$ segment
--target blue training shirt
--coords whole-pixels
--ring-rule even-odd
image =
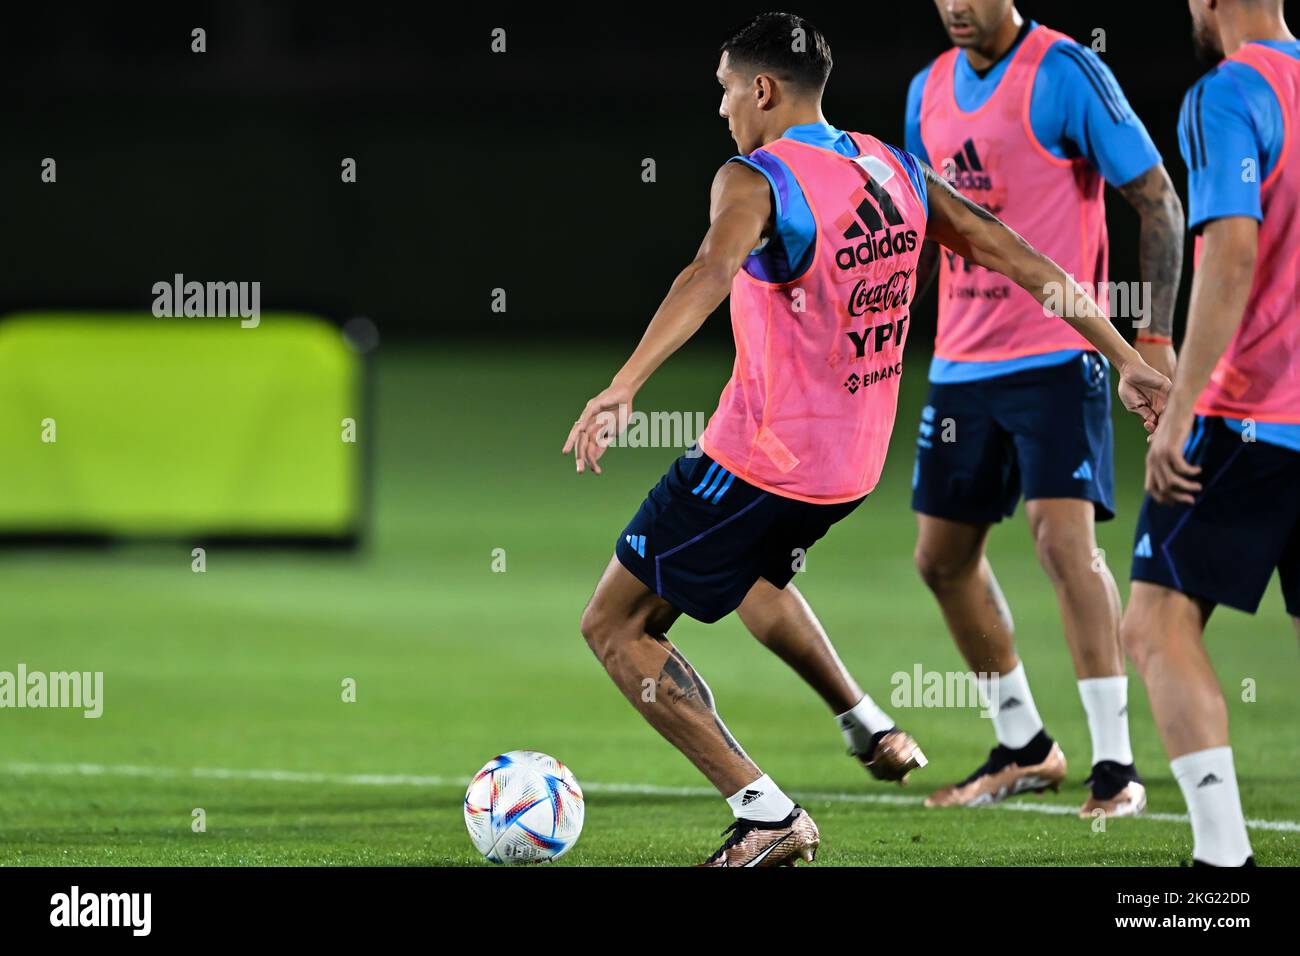
[[[1035,137],[1053,155],[1063,159],[1085,158],[1114,187],[1129,183],[1163,161],[1143,124],[1135,115],[1110,69],[1092,50],[1072,40],[1062,40],[1053,45],[1043,59],[1031,93],[1030,119]],[[930,381],[943,384],[981,380],[1019,371],[1071,361],[1082,353],[1071,349],[1001,361],[965,362],[935,358],[930,367]],[[1024,36],[1037,24],[1029,20],[1026,29],[999,62],[981,76],[964,55],[956,57],[954,92],[959,109],[971,113],[981,108],[995,92]],[[905,149],[930,163],[920,132],[922,97],[933,62],[914,77],[908,91],[905,121]]]
[[[744,267],[756,278],[775,283],[791,281],[802,275],[812,262],[816,227],[812,212],[792,172],[784,162],[770,153],[757,152],[748,156],[733,157],[732,161],[740,162],[758,171],[768,179],[774,202],[774,230],[772,236],[753,252]],[[854,157],[860,153],[852,136],[825,123],[812,123],[793,126],[784,132],[783,137],[833,151],[845,156]],[[922,202],[928,207],[928,194],[921,168],[916,158],[885,143],[902,165]]]
[[[1238,61],[1225,61],[1192,86],[1183,101],[1179,123],[1180,150],[1189,171],[1189,228],[1196,231],[1213,219],[1242,216],[1262,221],[1261,185],[1274,170],[1285,145],[1285,122],[1281,105],[1268,81],[1254,68]],[[1300,451],[1300,424],[1259,422],[1255,426],[1256,439]],[[1299,60],[1300,41],[1257,41]],[[1225,418],[1225,423],[1237,433],[1244,431],[1244,420]]]

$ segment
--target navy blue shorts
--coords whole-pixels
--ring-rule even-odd
[[[842,504],[818,505],[787,498],[758,489],[723,468],[697,449],[679,458],[649,494],[615,545],[618,561],[648,587],[679,610],[706,624],[716,621],[737,609],[759,577],[782,589],[789,583],[811,545],[821,538],[833,524],[850,514],[866,497]]]
[[[1193,504],[1159,505],[1148,495],[1138,516],[1131,579],[1153,583],[1207,601],[1254,614],[1275,570],[1279,573],[1287,613],[1300,618],[1300,452],[1259,441],[1246,441],[1217,417],[1198,417],[1183,454],[1186,460],[1203,468],[1198,478],[1203,488]]]
[[[1093,501],[1098,521],[1114,517],[1113,443],[1108,365],[1093,352],[1065,362],[966,383],[932,384],[927,406],[923,409],[913,481],[912,509],[920,514],[975,524],[992,524],[1012,515],[1022,492],[1025,499],[1072,498]]]

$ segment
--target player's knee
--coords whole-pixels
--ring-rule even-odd
[[[598,659],[604,662],[609,654],[612,643],[612,630],[610,616],[604,612],[594,599],[583,610],[580,622],[580,630],[589,647]]]
[[[1090,570],[1093,554],[1088,537],[1075,528],[1061,523],[1044,520],[1037,523],[1033,529],[1035,549],[1039,563],[1052,581],[1058,583],[1068,583],[1073,577]]]
[[[616,664],[620,651],[624,649],[630,637],[643,631],[634,618],[611,611],[608,606],[593,598],[584,611],[580,621],[580,629],[589,647],[600,662],[608,669]]]
[[[1151,622],[1146,619],[1144,615],[1135,612],[1131,609],[1124,615],[1120,629],[1120,637],[1123,648],[1140,673],[1145,673],[1146,665],[1151,656],[1159,636],[1159,629],[1151,626]]]
[[[963,556],[955,556],[923,546],[918,545],[914,553],[914,562],[920,576],[926,585],[934,592],[943,592],[957,585],[972,573],[977,563]]]

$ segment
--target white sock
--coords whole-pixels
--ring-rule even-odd
[[[889,716],[875,704],[869,696],[864,696],[853,708],[836,718],[850,752],[854,754],[864,754],[870,749],[872,737],[877,733],[893,728],[895,724]]]
[[[775,784],[769,775],[765,774],[728,798],[727,802],[736,818],[742,818],[766,822],[780,821],[788,817],[794,808],[794,803]]]
[[[1079,692],[1085,709],[1093,746],[1093,766],[1106,759],[1124,765],[1132,764],[1133,760],[1129,732],[1127,702],[1127,675],[1091,678],[1078,681]]]
[[[1173,760],[1170,765],[1181,789],[1190,814],[1194,840],[1193,859],[1215,866],[1241,866],[1252,853],[1243,816],[1231,747],[1225,746],[1189,753]]]
[[[995,689],[988,686],[993,682],[980,678],[981,692],[994,709],[993,722],[997,739],[1000,744],[1011,749],[1020,749],[1029,743],[1044,727],[1035,705],[1021,661],[1013,670],[999,676]]]

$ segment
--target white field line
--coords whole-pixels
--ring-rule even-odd
[[[130,765],[109,765],[86,763],[16,763],[0,764],[0,772],[13,775],[48,776],[102,776],[165,779],[225,780],[282,783],[425,788],[466,786],[467,778],[430,775],[393,774],[355,774],[267,769],[197,768],[186,769]],[[583,792],[684,798],[717,797],[715,789],[701,787],[668,787],[645,784],[582,782]],[[791,794],[809,802],[916,806],[921,804],[923,797],[888,794],[866,794],[806,791],[796,791]],[[1070,805],[1022,801],[1006,801],[986,809],[1073,816],[1078,810]],[[1254,830],[1300,832],[1300,821],[1282,820],[1246,820],[1247,827]],[[1149,812],[1136,819],[1156,822],[1189,823],[1188,815]]]

